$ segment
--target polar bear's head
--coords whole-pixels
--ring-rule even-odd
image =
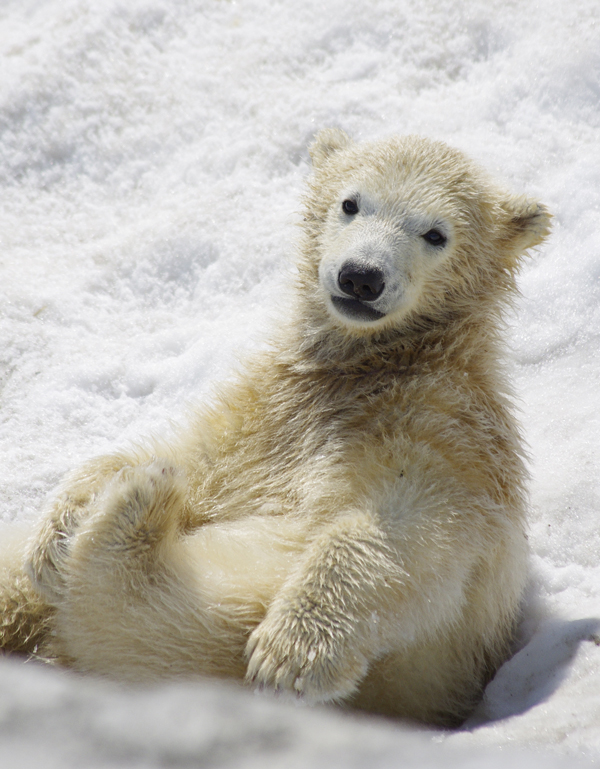
[[[514,272],[520,255],[528,248],[540,242],[548,230],[549,217],[544,208],[533,201],[505,194],[460,152],[440,143],[415,136],[355,145],[341,130],[327,129],[319,133],[311,148],[314,171],[307,203],[306,227],[309,234],[316,293],[335,324],[355,333],[368,334],[425,314],[429,317],[449,312],[449,307],[467,303],[474,294],[482,295],[486,283],[489,290],[501,291]]]

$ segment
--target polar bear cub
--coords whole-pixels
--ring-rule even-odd
[[[66,480],[40,527],[22,569],[15,569],[0,593],[3,627],[0,642],[5,649],[33,651],[78,669],[134,682],[200,674],[233,678],[319,702],[337,701],[349,707],[441,724],[457,724],[469,713],[486,683],[509,652],[526,574],[524,465],[502,364],[500,316],[515,291],[515,274],[525,250],[541,242],[549,229],[549,213],[535,201],[506,194],[457,150],[416,136],[356,145],[340,130],[323,130],[312,144],[313,172],[307,192],[294,302],[268,350],[249,362],[243,374],[207,406],[196,409],[171,443],[150,442],[132,451],[93,461]]]

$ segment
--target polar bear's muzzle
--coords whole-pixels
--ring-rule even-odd
[[[337,278],[337,285],[345,296],[332,296],[332,301],[337,310],[353,320],[367,322],[379,320],[386,314],[369,305],[381,296],[385,287],[384,273],[379,268],[362,265],[349,261],[342,265]]]
[[[338,284],[341,290],[353,299],[357,299],[368,302],[375,301],[381,294],[385,286],[384,274],[379,268],[364,266],[350,262],[346,262],[342,267],[338,275]]]
[[[366,304],[362,300],[336,296],[332,295],[331,299],[334,306],[339,313],[352,320],[360,322],[372,322],[385,317],[385,314]]]
[[[415,263],[415,239],[401,227],[376,219],[363,221],[356,221],[341,230],[333,222],[332,231],[324,240],[322,257],[319,266],[319,281],[328,310],[334,319],[355,329],[375,330],[391,322],[413,302],[413,287],[412,282]]]

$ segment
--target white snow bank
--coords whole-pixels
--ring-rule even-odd
[[[301,707],[266,696],[258,696],[232,686],[207,682],[163,686],[147,690],[128,690],[96,681],[78,679],[59,671],[5,661],[0,666],[0,738],[2,765],[30,769],[77,769],[113,767],[183,767],[260,769],[350,769],[364,767],[371,769],[426,769],[443,766],[447,769],[480,769],[484,760],[486,769],[523,766],[531,769],[585,769],[589,764],[565,758],[519,751],[477,750],[441,745],[425,730],[390,724],[378,719],[359,718],[332,710]]]

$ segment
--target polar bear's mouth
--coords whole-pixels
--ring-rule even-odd
[[[343,297],[332,295],[331,300],[336,310],[341,314],[352,320],[363,322],[372,322],[380,319],[384,317],[385,313],[379,311],[358,299]]]

